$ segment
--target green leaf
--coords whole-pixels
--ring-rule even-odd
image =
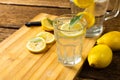
[[[70,23],[70,27],[74,26],[74,24],[76,24],[79,20],[80,22],[80,20],[82,17],[82,15],[78,15],[80,16],[76,16],[71,19]]]
[[[53,21],[51,19],[47,18],[48,22],[52,25],[53,25]]]

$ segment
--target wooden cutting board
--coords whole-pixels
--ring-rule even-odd
[[[22,26],[19,30],[14,33],[9,37],[2,42],[0,44],[0,80],[73,80],[78,72],[80,71],[83,64],[86,59],[87,55],[89,51],[93,46],[94,45],[96,40],[94,39],[92,39],[86,38],[84,42],[82,55],[83,57],[83,61],[82,59],[81,63],[80,63],[73,67],[66,67],[62,65],[62,64],[58,62],[57,58],[56,49],[56,44],[53,44],[50,49],[46,52],[43,52],[39,54],[34,54],[30,52],[26,49],[26,43],[29,39],[33,37],[38,33],[42,31],[41,27],[30,27]],[[52,19],[56,17],[56,16],[48,14],[42,13],[41,13],[38,15],[33,19],[30,21],[39,21],[45,17],[48,17]]]

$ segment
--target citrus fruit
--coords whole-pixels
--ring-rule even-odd
[[[90,6],[90,5],[94,3],[94,0],[73,0],[74,4],[79,7],[82,8],[86,8]]]
[[[105,44],[109,46],[111,48],[113,49],[111,50],[120,50],[120,32],[118,31],[111,31],[107,33],[106,33],[100,37],[97,41],[97,44]]]
[[[98,68],[105,68],[106,67],[111,63],[112,59],[112,52],[111,48],[106,45],[102,44],[101,44],[94,46],[88,54],[88,62],[91,67]]]
[[[84,10],[84,12],[87,12],[92,14],[95,15],[95,4],[93,4],[91,5]]]
[[[47,32],[43,31],[45,32],[41,32],[36,35],[36,36],[41,37],[45,40],[46,44],[49,44],[54,42],[55,40],[55,38],[53,34],[49,32]]]
[[[54,27],[53,29],[52,21],[50,19],[46,18],[45,18],[41,20],[42,28],[44,30],[49,31],[53,31]]]
[[[89,28],[93,26],[95,22],[95,18],[93,14],[86,12],[80,12],[76,15],[83,15],[83,18],[85,18],[87,22],[87,28]]]
[[[73,25],[75,26],[70,27],[69,22],[64,24],[61,26],[61,33],[63,36],[70,37],[76,37],[80,35],[85,33],[85,29],[82,25],[81,23],[77,23]]]
[[[29,40],[28,41],[26,45],[26,48],[30,51],[36,53],[43,51],[46,47],[46,43],[44,39],[40,37],[35,37]]]

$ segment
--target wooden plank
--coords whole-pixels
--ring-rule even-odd
[[[56,8],[41,7],[24,6],[10,5],[0,5],[0,9],[1,7],[0,12],[1,12],[0,17],[0,26],[6,27],[10,27],[19,28],[27,22],[31,20],[32,18],[40,13],[46,13],[55,15],[59,15],[67,13],[70,13],[70,9]]]
[[[45,6],[56,7],[60,7],[69,8],[70,7],[69,0],[51,0],[53,1],[49,0],[0,0],[0,3],[5,4],[11,4],[24,5],[38,6]]]
[[[24,26],[19,29],[19,30],[14,33],[9,37],[2,42],[0,44],[0,79],[3,80],[39,80],[73,80],[73,79],[79,71],[81,68],[86,58],[89,51],[93,46],[95,43],[95,39],[92,39],[86,38],[84,42],[83,50],[82,55],[83,59],[82,59],[81,63],[80,63],[73,67],[66,67],[62,65],[62,64],[58,62],[57,58],[56,49],[56,44],[53,45],[47,52],[43,52],[39,54],[34,54],[28,51],[25,46],[26,46],[27,41],[41,31],[42,31],[41,27],[33,27],[29,28],[25,26]],[[56,16],[43,13],[41,13],[33,19],[31,20],[33,21],[40,20],[44,18],[44,17],[55,18]]]
[[[3,28],[0,28],[0,42],[7,38],[8,37],[16,31],[18,29],[13,29],[5,28],[1,27]]]
[[[0,0],[0,4],[8,4],[17,5],[21,5],[34,6],[42,6],[55,7],[68,8],[70,8],[70,5],[69,0],[51,0],[53,1],[49,0],[33,0],[35,1],[31,0]],[[114,0],[108,0],[110,1],[109,5],[108,10],[112,10],[113,8],[113,6]],[[120,10],[120,7],[119,8]]]

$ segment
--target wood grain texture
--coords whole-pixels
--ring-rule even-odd
[[[7,38],[8,37],[16,31],[16,29],[10,29],[6,28],[8,29],[2,28],[0,28],[0,42]]]
[[[40,13],[46,13],[56,15],[60,15],[66,13],[70,13],[70,9],[58,8],[41,7],[24,6],[12,5],[0,5],[0,8],[3,8],[1,9],[0,10],[1,14],[0,15],[0,26],[7,27],[13,27],[18,28],[25,24],[27,22],[34,17]]]
[[[27,41],[41,31],[42,31],[41,27],[33,27],[29,28],[25,26],[22,26],[22,27],[6,39],[2,42],[0,44],[0,80],[73,80],[73,78],[74,78],[81,68],[85,60],[90,49],[92,48],[95,43],[95,39],[92,39],[86,38],[84,42],[82,55],[83,59],[80,63],[73,67],[66,67],[62,65],[62,64],[58,62],[57,58],[56,49],[56,44],[53,45],[47,52],[43,52],[39,54],[34,54],[28,51],[25,46],[26,46]],[[33,21],[40,20],[44,18],[44,17],[55,18],[56,16],[51,15],[42,13],[33,19],[31,20]]]
[[[55,15],[59,15],[63,14],[70,13],[70,9],[69,0],[51,0],[53,1],[49,0],[33,0],[35,1],[31,0],[0,0],[0,9],[1,7],[0,11],[1,15],[0,13],[0,40],[1,41],[8,37],[12,33],[23,25],[35,16],[39,14],[40,13],[46,13]],[[120,15],[119,17],[113,19],[106,22],[105,23],[105,28],[106,26],[105,32],[107,32],[113,30],[120,30],[119,24],[118,23],[120,19]],[[112,4],[115,1],[111,0],[110,0]],[[113,20],[115,23],[116,24],[112,24]],[[117,27],[115,28],[111,27],[113,26]],[[112,23],[111,24],[111,25],[108,24]],[[2,31],[3,30],[5,31]]]
[[[3,5],[0,4],[0,9],[1,7],[0,11],[1,15],[0,13],[0,42],[7,38],[7,37],[13,33],[13,31],[16,31],[17,30],[27,22],[29,21],[34,17],[40,13],[46,13],[56,15],[61,15],[66,13],[70,13],[70,9],[66,8],[67,9],[62,8],[58,8],[44,7],[40,7],[26,6],[10,5],[5,5],[1,4]]]
[[[6,4],[17,5],[21,5],[34,6],[42,6],[55,7],[68,8],[70,8],[70,4],[69,1],[71,0],[0,0],[0,4]],[[109,4],[108,9],[109,10],[113,9],[113,7],[115,0],[109,0]],[[120,10],[120,7],[119,8]]]
[[[11,4],[24,5],[38,6],[47,6],[45,5],[52,7],[62,7],[69,8],[70,6],[69,2],[68,4],[69,0],[0,0],[0,3],[5,4]]]

